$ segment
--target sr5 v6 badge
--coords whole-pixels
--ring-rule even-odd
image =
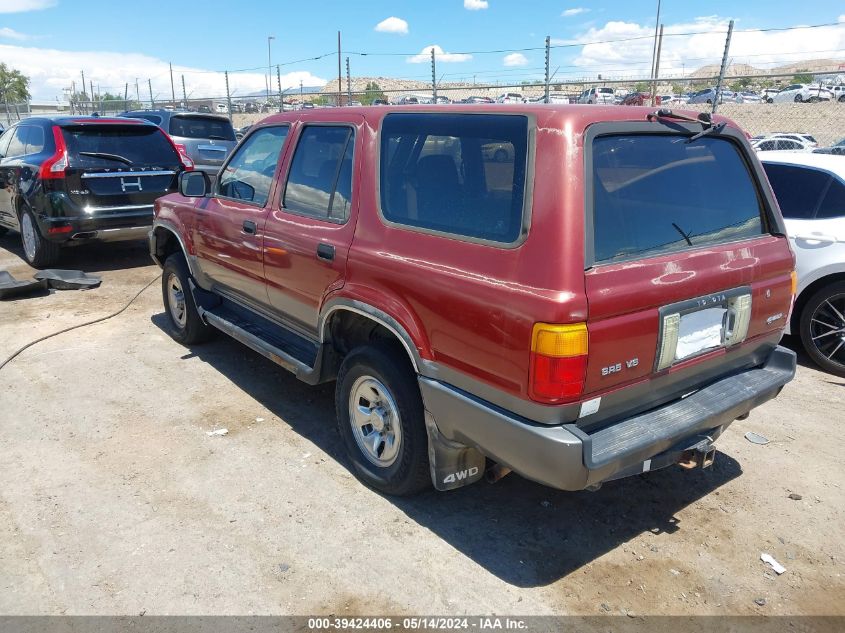
[[[616,373],[621,372],[623,368],[623,363],[615,363],[617,364],[601,368],[601,372],[602,376],[607,376]],[[625,361],[624,365],[627,369],[631,369],[637,367],[639,363],[639,359],[635,357],[635,358]]]

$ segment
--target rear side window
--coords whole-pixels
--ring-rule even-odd
[[[44,149],[45,145],[45,138],[44,131],[41,127],[35,126],[26,126],[26,144],[25,153],[28,155],[41,153]]]
[[[771,163],[764,163],[764,168],[784,218],[805,219],[814,217],[820,197],[828,186],[831,179],[829,174],[819,170],[790,165]]]
[[[820,204],[816,217],[819,219],[824,219],[845,216],[845,184],[840,180],[833,178],[827,191]]]
[[[753,238],[763,233],[762,208],[757,188],[737,147],[727,139],[704,137],[690,143],[685,135],[613,135],[596,137],[592,146],[594,258],[597,263],[650,256],[713,244]]]
[[[285,208],[296,213],[343,222],[348,219],[351,194],[354,135],[352,128],[344,126],[308,126],[301,133],[291,165],[284,197]]]
[[[126,125],[89,125],[63,127],[62,132],[68,151],[71,166],[82,168],[161,167],[173,168],[180,165],[178,155],[170,142],[158,127],[140,124]]]
[[[508,244],[515,242],[522,235],[528,143],[528,122],[525,116],[458,114],[399,114],[387,115],[382,123],[380,173],[381,212],[386,220],[397,224],[469,238]]]
[[[224,118],[183,115],[177,115],[170,118],[169,129],[169,135],[179,137],[201,139],[211,139],[231,141],[235,141],[235,134],[231,122]]]

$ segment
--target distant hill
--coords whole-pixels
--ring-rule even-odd
[[[726,77],[767,74],[775,75],[784,74],[795,74],[800,71],[817,72],[845,73],[845,60],[825,59],[815,59],[790,63],[778,67],[762,69],[748,64],[730,64],[726,70]],[[701,78],[708,78],[718,76],[721,65],[715,64],[703,66],[687,75],[690,79]]]

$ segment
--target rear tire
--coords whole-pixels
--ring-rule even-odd
[[[187,346],[207,341],[213,333],[213,328],[202,321],[196,306],[189,284],[189,272],[184,258],[181,253],[174,253],[167,258],[164,265],[162,275],[162,289],[163,301],[167,318],[168,332],[175,341]]]
[[[397,346],[380,343],[355,348],[344,359],[337,378],[335,398],[338,430],[356,475],[365,485],[390,495],[405,496],[420,492],[431,485],[423,404],[416,376],[403,351]]]
[[[42,235],[33,213],[25,208],[20,215],[20,231],[25,260],[32,266],[36,268],[47,268],[58,260],[61,246],[45,239]]]
[[[812,360],[825,371],[835,375],[845,377],[845,281],[838,281],[820,289],[812,295],[803,307],[800,318],[799,331],[803,346]],[[843,330],[837,334],[837,329]]]
[[[8,228],[0,226],[0,237],[1,237],[7,234],[9,230]]]

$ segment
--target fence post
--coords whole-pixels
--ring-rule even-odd
[[[283,95],[281,87],[280,72],[280,65],[277,65],[277,85],[279,97],[279,112],[283,112],[284,108],[283,107]]]
[[[431,49],[431,60],[432,82],[432,89],[433,101],[436,105],[437,101],[437,96],[436,73],[435,50],[433,46]]]
[[[347,106],[351,104],[352,99],[351,82],[350,66],[350,62],[349,57],[346,57],[346,67],[347,89]]]
[[[545,43],[545,78],[544,82],[545,86],[544,93],[544,103],[549,104],[550,82],[550,36],[546,36]]]
[[[185,81],[184,74],[182,74],[181,77],[182,84],[183,98],[183,102],[182,106],[185,108],[188,108]]]
[[[713,100],[711,113],[715,115],[720,97],[721,88],[726,70],[730,45],[734,22],[732,19],[729,23],[725,46],[722,59],[719,76],[717,81],[716,90]]]
[[[154,100],[151,84],[151,80],[152,79],[148,78],[148,86],[150,98],[150,109],[154,109],[155,105]]]
[[[86,100],[86,86],[85,81],[84,70],[81,70],[82,82],[82,98],[80,104],[81,113],[86,113],[86,108],[82,105]]]
[[[224,71],[227,101],[228,111],[230,122],[233,120],[231,101],[230,91],[229,86],[228,71]]]

